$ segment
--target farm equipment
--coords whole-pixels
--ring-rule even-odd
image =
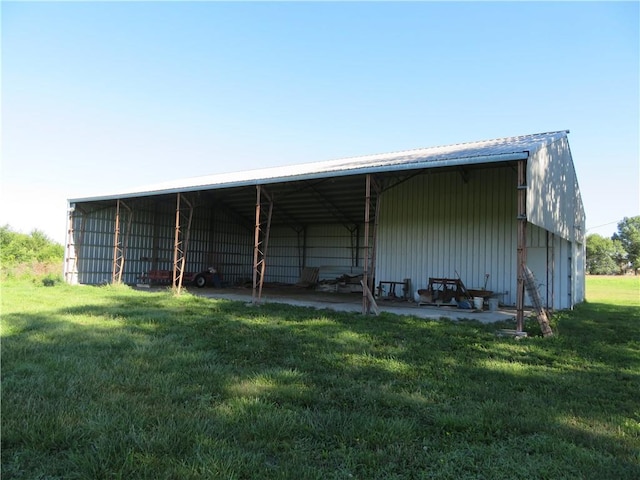
[[[221,276],[214,267],[210,267],[205,270],[200,272],[185,272],[183,275],[183,281],[186,283],[191,283],[197,287],[202,288],[208,285],[218,288],[222,286]],[[173,278],[173,272],[170,270],[150,270],[147,274],[143,274],[140,278],[141,283],[151,285],[171,285]]]

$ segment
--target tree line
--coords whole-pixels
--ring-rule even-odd
[[[8,225],[0,226],[0,264],[4,268],[22,264],[62,262],[64,255],[64,247],[51,239],[43,232],[36,229],[28,234],[21,233],[14,230]]]
[[[625,217],[617,225],[617,231],[609,238],[596,234],[586,235],[586,266],[588,274],[597,275],[614,275],[632,272],[637,275],[640,268],[640,216]]]

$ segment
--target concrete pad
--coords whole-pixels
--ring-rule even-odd
[[[362,294],[350,294],[317,292],[289,287],[283,288],[264,288],[260,303],[279,303],[296,306],[316,308],[320,310],[325,309],[342,312],[362,313]],[[419,306],[413,302],[388,301],[380,300],[377,304],[381,312],[386,312],[398,315],[404,315],[428,319],[474,320],[483,323],[492,323],[504,321],[516,321],[516,314],[515,310],[482,311],[459,309],[453,306]],[[217,289],[209,288],[199,289],[189,288],[190,293],[210,298],[224,299],[249,303],[252,299],[252,290],[245,288],[233,288]]]

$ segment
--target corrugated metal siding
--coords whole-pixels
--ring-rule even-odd
[[[310,227],[308,231],[307,252],[307,266],[314,267],[320,267],[326,265],[350,267],[352,263],[350,233],[343,225],[324,225],[318,226]]]
[[[113,236],[115,221],[115,207],[112,208],[103,209],[90,213],[82,213],[74,218],[74,228],[76,249],[78,257],[78,282],[82,284],[99,284],[111,282],[113,255]]]
[[[574,305],[583,302],[586,297],[586,283],[585,275],[586,269],[586,256],[585,245],[581,243],[576,242],[574,243],[575,251],[575,276],[574,274],[575,282],[575,288]]]
[[[265,282],[290,283],[296,283],[300,277],[302,262],[302,251],[298,246],[301,241],[298,233],[291,228],[285,227],[271,228],[266,261],[267,266],[265,276]]]
[[[339,273],[357,273],[361,272],[363,239],[355,240],[348,229],[341,225],[315,225],[307,229],[306,257],[303,255],[301,234],[291,228],[274,226],[270,231],[265,282],[295,283],[299,280],[304,259],[307,266],[323,267],[332,278]],[[251,280],[253,259],[253,230],[239,223],[237,218],[221,208],[201,207],[195,207],[190,231],[185,270],[189,272],[198,272],[209,266],[216,266],[222,274],[225,281],[233,284]],[[127,241],[122,282],[130,284],[137,283],[140,275],[153,269],[172,270],[175,227],[175,207],[168,203],[156,204],[147,201],[138,203],[132,202],[133,218]],[[111,282],[115,220],[115,201],[114,205],[78,215],[74,219],[74,238],[78,255],[78,282],[84,284],[99,284]],[[125,215],[121,214],[121,238],[127,237]],[[354,255],[358,256],[357,262],[361,267],[354,267]],[[357,244],[361,249],[355,253]]]
[[[527,247],[528,245],[527,263],[535,277],[542,297],[549,309],[564,309],[573,307],[574,302],[583,300],[583,293],[580,293],[580,285],[574,283],[579,266],[580,259],[572,255],[572,243],[556,235],[551,235],[543,229],[531,224],[528,227]],[[525,304],[530,304],[528,297]]]
[[[284,227],[272,228],[269,241],[265,282],[295,283],[299,281],[303,264],[307,267],[320,267],[319,280],[327,280],[336,278],[344,274],[356,275],[362,272],[363,241],[362,234],[357,241],[349,229],[343,225],[329,224],[325,225],[315,225],[307,227],[306,236],[306,252],[303,252],[303,234],[297,232],[291,228]]]
[[[244,226],[228,212],[222,208],[211,209],[210,234],[207,255],[210,264],[219,268],[225,282],[233,284],[238,283],[252,279],[253,269],[253,230]]]
[[[454,172],[422,175],[383,194],[381,205],[377,281],[399,281],[410,278],[413,292],[427,286],[429,277],[461,278],[468,288],[484,287],[485,275],[489,274],[487,289],[500,293],[504,304],[514,306],[516,301],[517,275],[516,260],[517,241],[515,172],[508,168],[469,171],[467,184],[459,173]],[[570,268],[577,268],[572,277],[580,279],[580,259],[571,259],[571,242],[554,235],[548,248],[547,231],[529,223],[527,233],[528,263],[540,285],[543,298],[547,297],[551,308],[572,308],[573,302],[582,300],[580,285],[571,285]],[[546,266],[553,259],[554,267]],[[527,297],[526,304],[531,305]]]
[[[221,270],[226,281],[235,282],[243,278],[250,278],[252,273],[253,233],[240,225],[224,212],[208,208],[200,207],[194,209],[189,238],[185,268],[186,272],[198,272],[211,265],[216,266]],[[123,283],[135,284],[141,274],[152,269],[172,270],[173,264],[175,225],[175,207],[165,203],[154,205],[152,201],[138,204],[132,203],[133,219],[127,241],[123,274]],[[84,284],[99,284],[111,281],[113,262],[113,251],[115,220],[115,205],[74,216],[74,239],[78,257],[78,282]],[[123,239],[127,235],[125,219],[121,219],[121,234]]]
[[[364,229],[361,225],[354,235],[345,225],[328,225],[316,225],[309,227],[308,232],[306,266],[311,267],[320,267],[319,280],[327,280],[334,279],[344,274],[359,275],[362,271],[364,248]],[[368,245],[373,246],[371,240]],[[363,200],[363,212],[364,210],[364,198]]]
[[[503,301],[508,304],[515,304],[516,200],[515,173],[511,168],[467,171],[468,183],[461,174],[454,172],[422,175],[384,193],[381,202],[381,214],[378,241],[378,261],[377,280],[398,281],[410,277],[413,291],[427,286],[429,277],[461,278],[468,288],[483,287],[486,273],[490,275],[487,288],[504,294]]]

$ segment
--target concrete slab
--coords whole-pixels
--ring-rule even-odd
[[[294,287],[281,287],[277,288],[263,288],[261,303],[283,303],[283,304],[344,312],[362,312],[362,295],[358,293],[336,293],[316,292]],[[413,302],[388,301],[382,300],[377,302],[379,309],[383,312],[429,319],[474,320],[482,323],[509,322],[516,322],[516,310],[503,309],[495,311],[483,311],[459,309],[452,306],[419,306]],[[189,288],[190,293],[210,298],[216,298],[249,303],[252,299],[252,290],[248,288],[227,288],[221,289],[205,288],[201,289]]]

